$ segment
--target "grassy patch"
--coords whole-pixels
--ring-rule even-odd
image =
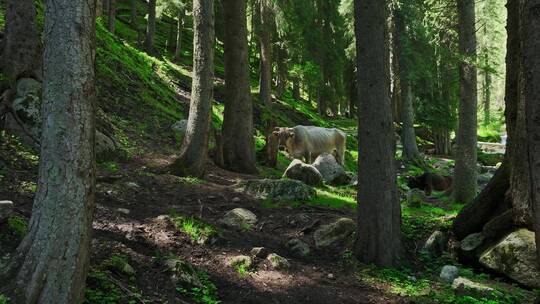
[[[9,298],[8,298],[2,294],[0,294],[0,304],[8,304],[9,302]]]
[[[214,283],[210,280],[208,275],[202,271],[198,271],[198,276],[203,286],[201,287],[193,287],[189,289],[179,287],[177,290],[180,293],[189,297],[197,303],[208,304],[218,304],[222,302],[217,299],[217,288]]]
[[[177,229],[182,232],[188,235],[190,239],[194,242],[203,243],[212,237],[217,236],[218,232],[216,228],[211,225],[204,222],[198,219],[191,217],[186,217],[177,215],[173,213],[171,215],[171,219]]]
[[[452,218],[458,213],[460,206],[458,205],[453,206],[454,209],[450,210],[445,210],[441,208],[428,205],[423,205],[418,208],[413,208],[407,207],[403,208],[402,217],[402,230],[406,239],[413,240],[417,240],[425,238],[435,230],[448,230],[452,224]]]
[[[28,228],[28,220],[25,218],[18,216],[15,215],[8,218],[7,223],[10,234],[19,239],[21,239],[26,235]]]
[[[326,187],[316,189],[317,195],[315,198],[308,202],[308,204],[313,205],[318,205],[325,206],[337,209],[348,208],[355,208],[357,203],[356,202],[356,191],[351,188],[341,188],[337,187],[325,186]]]
[[[117,173],[120,169],[119,165],[115,162],[110,161],[108,162],[103,162],[98,164],[98,167],[103,170],[109,173]]]

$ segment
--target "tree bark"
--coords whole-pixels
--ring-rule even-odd
[[[476,56],[475,13],[475,0],[458,0],[459,32],[459,47],[460,53],[463,58],[459,64],[460,84],[459,120],[457,134],[457,139],[456,162],[454,176],[453,192],[455,201],[465,203],[471,202],[477,194],[477,80],[477,75],[476,68],[474,63]]]
[[[484,125],[486,126],[490,124],[491,120],[490,103],[491,105],[491,74],[487,68],[484,73],[484,110]],[[487,66],[489,57],[487,53],[485,55],[485,63]]]
[[[111,2],[109,2],[108,21],[108,28],[110,32],[114,34],[115,33],[116,13],[116,0],[108,0]]]
[[[287,66],[286,62],[287,56],[287,51],[278,43],[276,46],[276,54],[277,52],[276,61],[277,68],[276,83],[276,96],[281,99],[285,92],[287,84]]]
[[[272,54],[271,37],[272,25],[271,27],[272,19],[272,14],[270,6],[270,0],[260,0],[260,19],[261,23],[260,38],[260,88],[259,97],[262,104],[266,105],[270,104],[272,100],[271,93],[272,83],[271,85],[272,77]]]
[[[532,217],[534,226],[536,233],[536,242],[537,248],[540,248],[540,150],[540,88],[538,85],[540,82],[540,49],[540,0],[529,0],[524,4],[523,17],[523,56],[524,80],[524,95],[526,102],[526,112],[527,132],[529,163],[528,173],[529,173],[531,200],[533,213]],[[540,250],[537,250],[537,257],[538,265],[540,265]]]
[[[36,10],[32,0],[6,0],[5,25],[5,33],[0,50],[0,70],[4,72],[10,82],[14,85],[17,80],[21,78],[33,78],[40,81],[42,77],[42,47],[40,34],[38,30],[36,16]]]
[[[14,303],[79,303],[83,302],[85,279],[88,267],[94,197],[95,169],[94,153],[95,127],[94,117],[95,109],[94,65],[95,55],[95,1],[71,0],[46,0],[44,40],[45,44],[44,58],[43,125],[38,186],[28,233],[18,248],[6,275],[13,288],[9,295]]]
[[[172,170],[174,174],[182,176],[191,176],[200,177],[204,174],[208,157],[208,146],[211,118],[213,94],[214,56],[214,19],[213,0],[193,0],[193,7],[194,31],[194,48],[193,71],[192,91],[190,108],[187,128],[179,158],[172,164]]]
[[[224,52],[225,58],[225,107],[223,127],[223,155],[225,167],[233,171],[245,173],[256,173],[255,144],[253,134],[253,106],[251,96],[249,73],[246,9],[246,0],[225,0],[224,4],[225,30]]]
[[[299,101],[301,100],[300,87],[300,81],[296,76],[294,79],[293,77],[293,82],[292,95],[293,99]]]
[[[178,13],[177,22],[177,30],[176,43],[174,59],[178,62],[179,61],[181,57],[182,45],[182,34],[184,26],[185,14],[185,9],[181,9]]]
[[[130,21],[131,25],[137,26],[137,1],[139,0],[131,0],[130,3]]]
[[[155,54],[154,42],[155,38],[156,16],[156,0],[149,0],[148,3],[148,14],[147,27],[145,45],[146,52],[150,54]]]
[[[354,249],[356,255],[360,261],[386,267],[397,265],[403,249],[401,241],[401,211],[397,196],[396,172],[394,155],[395,149],[390,95],[390,85],[388,49],[388,32],[386,24],[388,14],[386,1],[373,0],[355,1],[355,27],[358,68],[358,96],[363,96],[359,100],[358,123],[362,126],[358,131],[359,150],[358,169],[358,206],[358,224],[357,237]]]

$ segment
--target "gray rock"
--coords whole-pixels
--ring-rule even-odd
[[[243,266],[247,268],[250,268],[252,265],[252,261],[251,257],[243,255],[238,255],[240,256],[235,256],[231,258],[227,261],[228,266],[234,267],[239,266]]]
[[[532,288],[540,288],[540,270],[537,265],[536,260],[536,251],[535,236],[534,232],[524,229],[520,229],[509,234],[499,242],[482,253],[480,257],[480,263],[485,267],[505,275],[514,280],[522,284]]]
[[[451,265],[445,265],[442,269],[440,274],[440,278],[445,282],[451,284],[452,284],[455,279],[459,276],[459,271],[458,267]]]
[[[125,208],[118,208],[117,211],[126,215],[129,215],[130,214],[130,210]]]
[[[455,278],[452,284],[452,289],[454,289],[457,294],[462,295],[467,295],[480,296],[488,298],[495,298],[501,294],[496,290],[486,285],[476,282],[474,282],[466,278],[462,277],[457,277],[459,278]]]
[[[311,251],[309,245],[299,239],[294,238],[288,241],[285,246],[290,251],[293,256],[300,257],[305,257],[309,255]]]
[[[269,261],[273,269],[278,270],[285,270],[289,268],[290,268],[290,264],[288,260],[285,258],[274,253],[272,253],[268,255],[266,259]]]
[[[343,167],[339,164],[337,162],[334,156],[330,154],[325,153],[318,156],[313,165],[320,173],[324,179],[325,182],[331,184],[335,183],[340,182],[340,184],[348,184],[350,181]]]
[[[271,179],[262,179],[258,180],[250,180],[241,182],[239,186],[241,190],[250,195],[262,200],[269,199],[277,201],[307,201],[314,197],[316,194],[315,190],[311,187],[299,181],[286,179],[275,180]]]
[[[410,189],[407,193],[407,204],[409,207],[416,208],[420,207],[424,202],[426,200],[426,196],[423,190],[414,188],[415,189]]]
[[[179,259],[173,258],[165,261],[165,265],[168,270],[171,274],[171,279],[175,284],[179,284],[202,288],[204,284],[199,276],[199,273],[195,267],[188,263]]]
[[[482,233],[474,233],[464,238],[460,243],[460,254],[466,259],[472,260],[476,260],[482,245],[483,245],[485,238]]]
[[[0,223],[1,223],[8,219],[13,213],[13,211],[14,205],[12,201],[6,201],[0,201]]]
[[[116,154],[118,148],[114,140],[110,137],[97,130],[96,129],[95,147],[96,157],[101,160],[113,159]]]
[[[441,256],[444,251],[445,251],[447,246],[448,238],[443,232],[437,230],[433,232],[431,236],[427,239],[422,249],[422,251],[428,254],[433,257],[437,257]]]
[[[236,208],[226,213],[224,217],[220,221],[223,225],[241,230],[245,230],[251,228],[256,224],[258,220],[256,215],[250,211],[246,209],[242,208]]]
[[[234,197],[232,200],[233,203],[237,203],[241,202],[241,199],[238,197]]]
[[[297,159],[293,160],[285,171],[283,175],[284,178],[290,178],[288,179],[298,180],[308,185],[315,186],[319,186],[323,184],[323,178],[321,174],[314,166],[305,163],[300,160]]]
[[[316,247],[320,249],[332,247],[335,248],[345,244],[356,229],[356,223],[352,219],[346,218],[341,218],[333,223],[326,225],[322,226],[314,232],[314,238]]]
[[[357,174],[353,174],[351,178],[351,180],[349,184],[351,186],[357,186],[358,184],[358,176]]]
[[[267,249],[264,247],[255,247],[251,249],[250,254],[253,258],[258,259],[263,259],[268,253]]]

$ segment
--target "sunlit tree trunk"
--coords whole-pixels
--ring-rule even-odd
[[[183,34],[182,36],[184,26],[185,14],[185,9],[181,9],[178,13],[177,22],[177,34],[176,38],[175,55],[174,57],[176,61],[179,61],[181,57],[182,45],[182,40]]]
[[[388,33],[386,23],[388,15],[387,1],[377,0],[355,1],[355,22],[356,44],[358,67],[358,90],[359,102],[358,119],[360,127],[358,131],[359,152],[358,165],[358,224],[357,237],[354,249],[356,255],[360,261],[387,267],[397,265],[402,252],[401,233],[401,211],[397,195],[396,173],[394,153],[395,147],[390,95],[390,89]]]
[[[272,19],[271,5],[270,0],[260,0],[260,17],[261,21],[260,40],[260,87],[259,98],[262,103],[268,105],[271,101],[272,61],[272,47],[271,43]]]
[[[44,40],[45,44],[44,58],[43,123],[38,186],[28,233],[18,248],[7,272],[0,275],[9,278],[10,296],[13,303],[83,303],[85,279],[88,268],[92,218],[94,199],[95,167],[94,155],[95,127],[94,117],[95,107],[94,68],[95,52],[95,0],[46,0]],[[0,284],[0,289],[7,285]]]
[[[227,168],[234,171],[246,173],[256,173],[255,147],[253,129],[253,106],[251,97],[249,71],[246,10],[246,0],[224,0],[225,34],[225,85],[226,93],[223,129],[223,151],[224,163]]]
[[[194,45],[193,76],[190,108],[186,133],[182,146],[179,158],[173,163],[172,170],[174,174],[182,176],[191,176],[200,177],[204,174],[208,157],[208,147],[211,117],[213,94],[214,58],[214,4],[213,0],[193,0],[193,7],[194,31]]]
[[[148,14],[147,27],[145,45],[146,52],[150,54],[154,54],[155,52],[154,40],[155,40],[156,15],[156,0],[149,0],[148,3]]]
[[[472,201],[476,196],[477,184],[477,75],[474,61],[476,57],[475,0],[458,0],[459,30],[459,47],[460,53],[463,58],[459,64],[460,84],[459,120],[457,134],[457,139],[456,162],[454,175],[453,192],[454,198],[457,202],[468,203]]]

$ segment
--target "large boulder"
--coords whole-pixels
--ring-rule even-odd
[[[460,242],[459,253],[461,257],[465,262],[469,262],[473,263],[476,262],[481,252],[484,247],[483,246],[485,240],[485,236],[481,233],[474,233],[469,235]]]
[[[482,253],[480,257],[480,263],[485,267],[505,275],[522,284],[534,288],[540,288],[540,270],[537,265],[536,260],[536,251],[535,236],[534,232],[524,229],[520,229],[509,234],[499,242]]]
[[[285,246],[286,246],[289,251],[293,256],[300,257],[300,258],[308,256],[310,253],[310,247],[306,243],[299,239],[295,238],[293,238],[287,242]]]
[[[422,252],[426,253],[431,256],[433,257],[437,257],[441,256],[446,249],[447,247],[448,237],[441,231],[437,231],[439,230],[433,232],[431,236],[427,239],[422,249]]]
[[[305,184],[313,186],[319,186],[323,184],[323,177],[315,167],[311,165],[305,163],[300,160],[296,159],[293,160],[285,171],[283,177],[304,182]]]
[[[445,282],[451,284],[452,284],[459,274],[459,270],[458,267],[451,265],[444,265],[442,269],[439,277]]]
[[[338,164],[334,156],[330,154],[325,153],[318,156],[313,165],[320,173],[324,179],[325,183],[333,184],[346,185],[351,181],[351,177],[347,174],[342,166]]]
[[[226,213],[224,217],[219,221],[224,225],[233,228],[241,230],[248,230],[252,228],[256,224],[258,220],[256,215],[250,211],[246,209],[240,208],[236,208]]]
[[[283,179],[279,180],[267,179],[261,179],[257,180],[251,180],[245,181],[240,184],[240,190],[258,199],[266,200],[267,199],[279,201],[306,201],[312,199],[316,194],[315,190],[311,187],[297,180]]]
[[[332,248],[336,248],[346,244],[350,237],[356,230],[356,222],[349,218],[339,218],[336,222],[326,225],[321,226],[320,228],[315,231],[314,236],[315,244],[318,249]]]
[[[12,215],[13,211],[13,202],[11,201],[0,201],[0,223],[4,222],[6,220]]]

